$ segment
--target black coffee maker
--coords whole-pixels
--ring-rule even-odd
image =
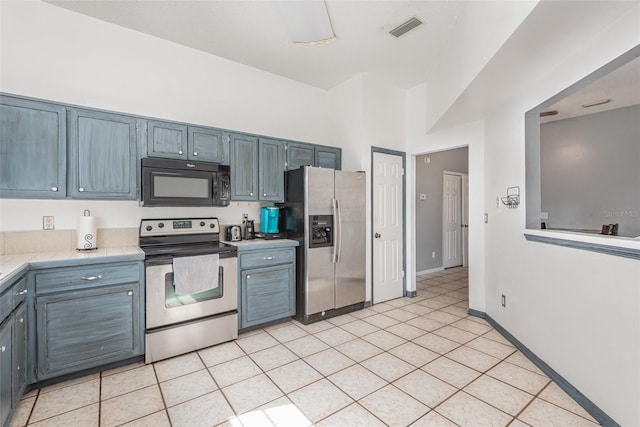
[[[255,235],[254,220],[246,220],[244,226],[244,237],[243,235],[244,240],[250,240],[255,239]]]

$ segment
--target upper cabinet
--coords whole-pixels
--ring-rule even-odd
[[[258,201],[258,148],[257,137],[239,134],[230,134],[230,158],[231,180],[231,200],[236,201]]]
[[[259,200],[264,201],[284,201],[284,184],[285,154],[284,144],[282,141],[263,138],[259,138]]]
[[[64,198],[66,194],[66,109],[58,105],[5,96],[0,96],[0,196],[4,198]]]
[[[228,144],[227,135],[224,131],[218,129],[183,125],[178,123],[149,120],[147,126],[147,154],[152,157],[173,158],[187,160],[195,160],[229,164]]]
[[[308,165],[325,168],[337,169],[341,169],[341,149],[335,147],[321,146],[310,144],[295,142],[286,142],[286,170],[295,170],[302,166]]]
[[[315,166],[325,168],[337,169],[337,170],[341,169],[341,148],[320,146],[316,146],[314,150],[315,150]]]
[[[231,182],[231,200],[236,201],[284,201],[284,194],[285,149],[283,141],[238,134],[230,134]]]
[[[133,200],[137,199],[139,193],[138,180],[138,131],[142,123],[134,117],[88,110],[71,109],[69,114],[69,195],[75,198],[83,198]]]
[[[187,126],[175,123],[149,120],[147,123],[147,155],[155,157],[173,158],[187,160],[188,158],[187,135]]]
[[[218,129],[188,126],[188,147],[189,159],[193,160],[208,161],[229,165],[229,151],[228,134]]]
[[[287,142],[286,147],[286,170],[294,170],[306,165],[315,165],[314,145],[292,142]]]

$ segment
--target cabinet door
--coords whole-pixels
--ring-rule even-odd
[[[339,170],[341,169],[341,148],[323,147],[315,146],[315,166],[325,168],[329,168]]]
[[[306,165],[313,166],[315,165],[315,159],[314,146],[307,144],[291,142],[287,142],[287,153],[286,170],[294,170]]]
[[[64,107],[16,98],[0,96],[0,198],[66,198],[66,111]]]
[[[260,138],[259,143],[259,200],[266,201],[284,201],[284,184],[285,154],[284,145],[282,141]]]
[[[172,158],[188,160],[188,143],[187,126],[181,124],[175,123],[149,120],[147,123],[147,156],[154,157]]]
[[[230,138],[231,200],[234,201],[258,201],[258,142],[256,137],[231,133]]]
[[[15,408],[23,392],[26,385],[27,361],[27,331],[26,326],[27,322],[26,313],[26,304],[22,304],[16,311],[14,315],[14,322],[12,343],[13,347],[12,362],[12,407]]]
[[[228,154],[225,145],[228,145],[227,136],[222,130],[194,127],[189,126],[188,129],[188,155],[189,159],[194,160],[206,161],[220,163],[228,163]]]
[[[38,355],[37,353],[38,380],[73,372],[136,356],[142,353],[142,325],[140,321],[141,297],[138,291],[139,283],[130,284],[40,296],[36,297],[37,337]]]
[[[12,338],[12,322],[10,321],[4,324],[4,326],[0,327],[0,425],[5,425],[5,422],[11,410],[12,396],[12,383],[11,379],[12,369],[12,346],[11,342]]]
[[[245,328],[291,316],[295,314],[294,270],[293,264],[286,264],[277,266],[255,269],[243,270],[241,276],[241,290],[242,300],[241,327]]]
[[[69,110],[69,148],[70,152],[69,177],[69,194],[76,198],[99,199],[126,199],[133,200],[137,198],[138,188],[137,157],[137,119],[133,117],[87,110]]]

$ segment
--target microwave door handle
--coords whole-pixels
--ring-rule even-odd
[[[178,176],[182,175],[180,173],[162,172],[155,172],[152,174],[157,175],[163,175],[174,176]]]

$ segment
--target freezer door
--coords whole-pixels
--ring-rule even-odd
[[[332,214],[332,200],[334,197],[334,170],[325,168],[305,167],[306,177],[306,189],[305,206],[307,215],[328,215]]]
[[[341,307],[365,301],[366,283],[365,271],[366,267],[365,242],[365,194],[366,188],[365,173],[359,172],[351,172],[335,170],[335,198],[337,202],[337,220],[334,215],[334,228],[336,235],[334,239],[334,246],[337,246],[338,255],[335,267],[336,309]]]
[[[310,315],[335,308],[334,264],[332,262],[332,247],[321,247],[319,248],[306,248],[306,278],[304,286],[304,315]]]

